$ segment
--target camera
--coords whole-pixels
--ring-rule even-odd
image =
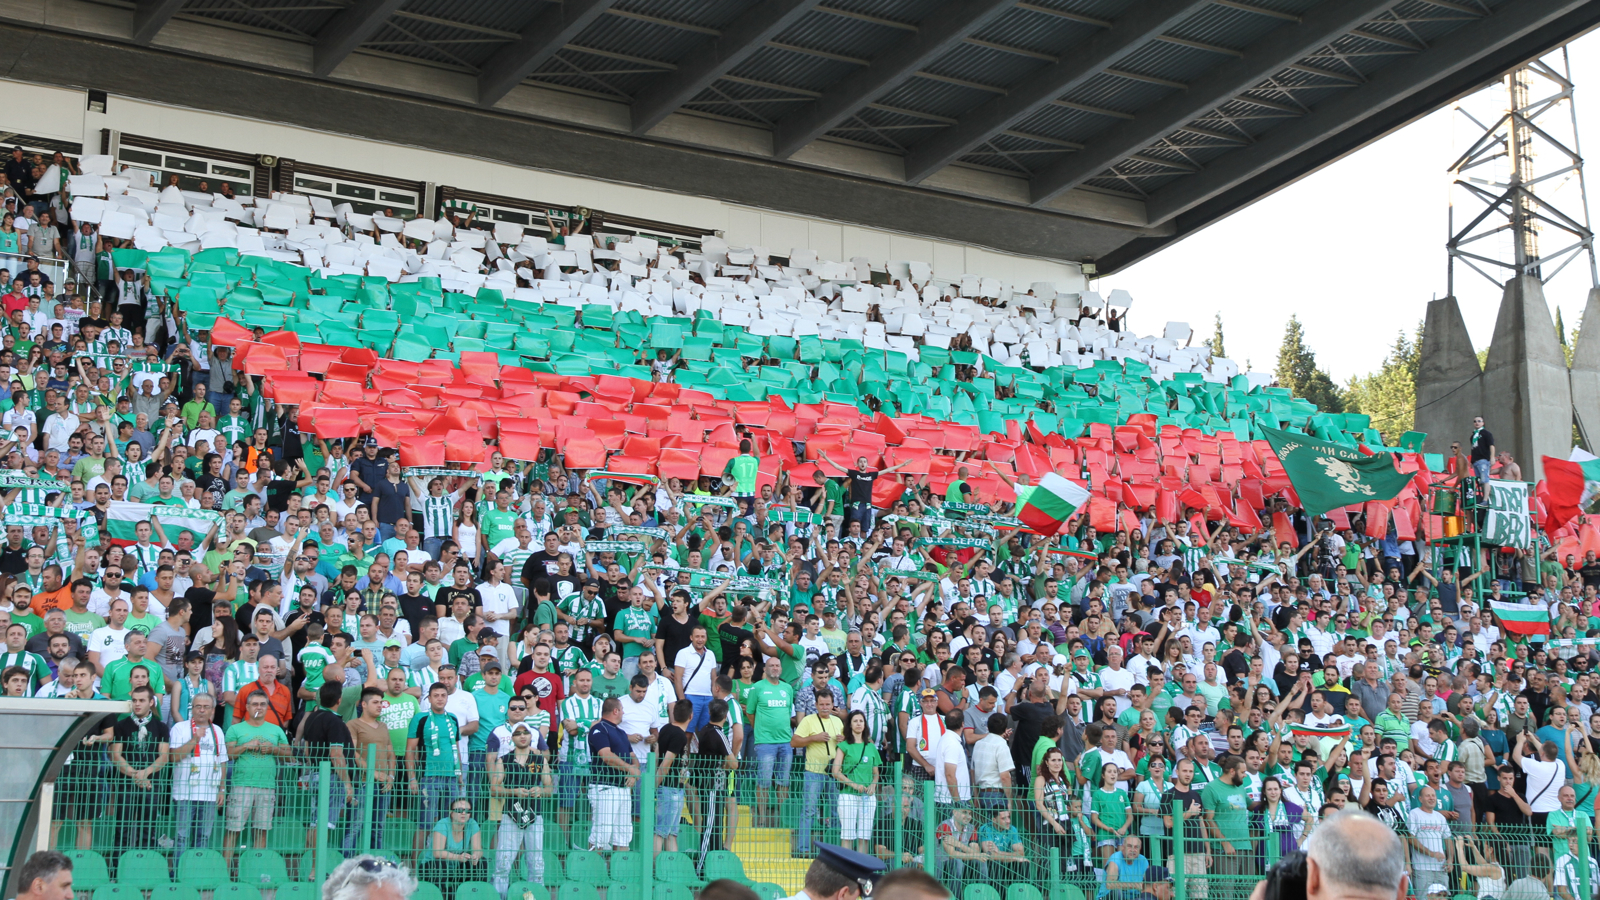
[[[1305,900],[1307,885],[1307,875],[1306,856],[1303,851],[1296,851],[1285,855],[1268,870],[1265,880],[1263,900]]]

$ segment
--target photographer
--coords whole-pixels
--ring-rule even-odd
[[[1373,816],[1357,811],[1346,811],[1329,816],[1307,841],[1302,895],[1308,900],[1401,900],[1407,895],[1405,846],[1393,830]],[[1266,898],[1275,896],[1275,884],[1293,876],[1284,870],[1296,868],[1279,865],[1264,883]],[[1296,893],[1285,884],[1277,884],[1276,896],[1291,897]]]

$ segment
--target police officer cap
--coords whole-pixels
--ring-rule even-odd
[[[818,851],[817,860],[858,883],[863,896],[870,895],[875,880],[881,876],[886,868],[885,863],[874,857],[837,845],[817,842]]]

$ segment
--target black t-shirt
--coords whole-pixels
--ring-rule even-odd
[[[275,479],[268,483],[266,505],[267,509],[282,513],[287,511],[289,498],[293,493],[296,487],[296,482],[289,479]],[[388,521],[382,519],[378,521]]]
[[[1486,800],[1483,804],[1483,812],[1494,814],[1496,826],[1520,826],[1528,823],[1529,817],[1523,812],[1514,799],[1504,797],[1497,791],[1488,794]]]
[[[1249,663],[1242,651],[1236,648],[1227,653],[1223,659],[1223,666],[1226,682],[1231,684],[1240,682],[1249,672]]]
[[[1193,783],[1188,791],[1179,791],[1174,784],[1162,795],[1160,808],[1162,815],[1171,815],[1175,824],[1181,812],[1197,805],[1204,808],[1200,792]],[[1197,854],[1205,852],[1205,817],[1203,813],[1185,821],[1186,854]]]
[[[1017,723],[1011,747],[1014,763],[1019,769],[1031,765],[1031,756],[1032,750],[1042,733],[1041,727],[1044,720],[1055,713],[1051,704],[1026,702],[1014,704],[1009,714]]]
[[[663,658],[658,661],[662,670],[670,672],[678,651],[690,645],[693,628],[698,624],[697,618],[691,611],[686,622],[680,623],[669,613],[660,618],[655,638],[663,641]]]
[[[474,610],[482,604],[482,596],[473,588],[462,588],[451,587],[441,588],[436,594],[436,601],[445,606],[447,615],[453,615],[454,608],[453,601],[458,596],[468,599],[469,603],[468,610]]]
[[[351,464],[353,472],[363,483],[372,488],[377,488],[379,482],[386,480],[388,460],[381,456],[369,460],[363,454],[352,459]],[[374,495],[368,491],[358,491],[359,502],[363,505],[369,505]]]
[[[737,648],[742,641],[749,640],[754,642],[754,633],[750,630],[733,625],[728,622],[722,622],[718,628],[718,635],[722,642],[723,653],[721,658],[725,661],[731,661],[737,654]]]
[[[854,469],[846,470],[846,475],[849,480],[849,499],[852,504],[871,504],[873,486],[878,473],[874,471],[866,471]]]
[[[302,735],[305,743],[306,759],[314,764],[328,757],[328,745],[338,745],[344,747],[352,747],[352,740],[347,726],[338,714],[325,708],[319,708],[310,713],[303,726]]]
[[[308,619],[308,625],[312,622],[326,625],[326,621],[322,612],[316,609],[306,610],[297,606],[284,620],[285,627],[289,627],[303,618]],[[305,628],[301,628],[290,635],[291,652],[298,661],[300,652],[306,645],[308,641]],[[297,668],[300,672],[300,678],[304,677],[303,669],[297,664]]]
[[[412,635],[420,635],[421,620],[424,616],[432,614],[432,602],[424,595],[411,596],[408,592],[398,596],[399,614],[410,624]]]
[[[1494,437],[1486,428],[1478,430],[1476,442],[1472,445],[1470,458],[1473,462],[1490,459],[1490,450],[1494,445]]]
[[[1590,564],[1585,564],[1578,570],[1585,586],[1600,586],[1600,561]],[[0,551],[0,569],[4,569],[5,554]]]
[[[118,720],[113,728],[114,742],[121,743],[123,760],[136,769],[145,769],[155,762],[161,748],[168,744],[170,735],[167,725],[161,722],[158,716],[153,715],[145,725],[143,737],[139,733],[141,728],[130,715]]]
[[[525,562],[520,575],[521,582],[531,590],[535,589],[541,581],[545,583],[547,591],[552,581],[551,577],[559,571],[558,562],[559,553],[551,553],[541,550],[530,555]]]
[[[0,547],[0,571],[8,575],[17,575],[27,570],[25,549],[12,550],[8,545]]]
[[[659,757],[664,757],[669,751],[675,755],[675,768],[680,768],[687,764],[686,756],[688,748],[688,735],[683,728],[675,724],[669,723],[658,731],[657,753]]]
[[[375,486],[375,495],[377,499],[377,519],[379,523],[392,525],[406,516],[406,501],[410,494],[410,487],[402,481],[397,484],[385,478]]]

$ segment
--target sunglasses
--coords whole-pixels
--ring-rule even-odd
[[[471,811],[470,807],[457,807],[452,809],[453,814],[463,814],[461,815],[469,814]]]
[[[358,868],[369,873],[376,874],[388,869],[400,869],[399,865],[391,860],[375,857],[362,858],[358,863]]]

